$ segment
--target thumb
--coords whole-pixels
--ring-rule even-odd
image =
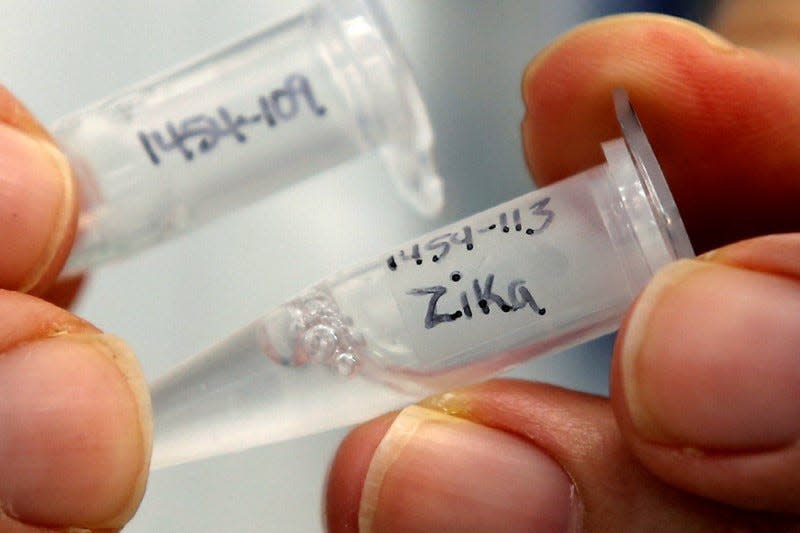
[[[748,508],[799,513],[800,505],[800,233],[748,240],[722,249],[695,260],[679,262],[662,270],[640,297],[618,339],[612,379],[612,398],[622,433],[639,459],[654,473],[672,485],[715,500]]]
[[[326,520],[330,532],[431,531],[515,532],[542,531],[710,531],[736,529],[745,524],[764,529],[797,526],[797,517],[744,511],[683,492],[657,478],[632,455],[621,435],[607,400],[541,384],[508,380],[496,380],[455,391],[360,426],[344,440],[332,465],[326,494]]]
[[[0,395],[0,531],[40,532],[42,527],[61,530],[68,527],[107,529],[122,527],[132,516],[142,498],[148,471],[152,429],[149,400],[143,376],[130,349],[118,339],[103,334],[89,324],[61,309],[30,296],[0,290]]]

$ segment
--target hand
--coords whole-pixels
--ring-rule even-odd
[[[735,528],[800,529],[800,233],[775,235],[719,247],[745,238],[800,230],[800,71],[782,47],[780,59],[737,47],[708,30],[672,18],[636,15],[604,19],[576,29],[545,50],[526,70],[522,87],[527,110],[523,125],[524,146],[530,169],[542,185],[602,162],[599,143],[619,135],[609,96],[617,85],[627,88],[672,188],[697,252],[716,251],[663,268],[639,297],[618,336],[613,363],[610,400],[535,383],[501,379],[455,391],[363,425],[348,435],[334,460],[327,489],[327,521],[330,531],[567,531],[578,525],[588,531],[696,531]],[[732,24],[731,12],[719,23]]]
[[[122,341],[100,332],[97,328],[64,310],[30,294],[46,295],[51,301],[66,304],[74,297],[79,281],[53,285],[72,245],[77,217],[76,192],[69,165],[45,130],[9,92],[0,86],[0,238],[4,247],[0,256],[0,532],[62,531],[66,528],[119,529],[129,520],[141,500],[148,471],[152,428],[148,392],[134,355]]]

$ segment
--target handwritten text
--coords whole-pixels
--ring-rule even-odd
[[[415,243],[407,250],[401,250],[395,255],[390,256],[386,261],[389,270],[396,271],[401,263],[410,261],[414,264],[421,265],[428,259],[434,263],[440,262],[456,247],[463,247],[467,252],[475,249],[479,235],[491,232],[499,232],[504,234],[529,236],[538,235],[545,231],[551,224],[555,216],[554,210],[546,208],[550,201],[550,197],[537,200],[526,209],[515,208],[507,212],[501,212],[498,216],[497,222],[493,222],[487,226],[475,229],[470,225],[466,225],[459,231],[444,233],[435,237],[424,243]]]
[[[188,117],[176,123],[172,121],[165,122],[164,131],[153,130],[148,132],[138,131],[138,138],[153,165],[159,165],[164,154],[174,150],[178,151],[186,161],[192,161],[197,153],[210,153],[225,138],[233,138],[239,143],[245,143],[249,137],[245,134],[246,128],[258,123],[263,123],[269,128],[275,128],[281,124],[292,120],[300,113],[303,102],[315,116],[321,117],[325,115],[327,109],[317,102],[309,81],[304,75],[292,74],[286,78],[283,86],[271,91],[268,96],[262,95],[257,98],[258,111],[252,114],[234,114],[225,107],[218,107],[214,115],[199,114]]]
[[[471,289],[463,290],[459,292],[457,308],[449,312],[453,307],[453,302],[447,307],[448,288],[442,285],[418,288],[408,291],[409,295],[425,296],[429,298],[424,323],[425,329],[431,329],[442,323],[452,322],[462,318],[470,320],[474,315],[473,304],[485,315],[489,315],[493,306],[504,313],[515,312],[529,307],[537,315],[542,316],[546,314],[546,309],[538,304],[531,293],[525,285],[526,281],[522,279],[515,279],[509,282],[506,287],[507,300],[495,291],[493,286],[495,279],[495,274],[488,274],[482,282],[477,278],[472,280]],[[461,281],[461,274],[454,271],[451,275],[451,280],[456,283]]]

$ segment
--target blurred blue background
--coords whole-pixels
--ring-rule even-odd
[[[717,0],[607,0],[596,2],[595,14],[605,14],[630,11],[649,11],[678,16],[698,21],[704,20],[712,9]]]
[[[680,1],[504,0],[489,2],[450,0],[407,0],[384,3],[417,76],[437,134],[437,160],[446,183],[447,207],[437,220],[422,220],[396,198],[389,184],[380,177],[333,170],[187,236],[95,272],[75,312],[129,341],[139,355],[150,380],[321,277],[439,225],[520,195],[532,187],[520,150],[519,123],[524,113],[519,93],[520,75],[534,54],[560,33],[589,18],[625,10],[656,10],[701,19],[712,3]],[[279,20],[306,2],[235,0],[226,1],[86,0],[0,0],[0,20],[2,80],[46,122],[256,28]],[[343,434],[343,430],[155,472],[139,514],[126,531],[312,532],[321,530],[322,491],[328,464]],[[543,358],[515,371],[517,375],[605,395],[611,339],[605,338],[559,355]],[[294,223],[298,210],[316,214],[304,228]]]

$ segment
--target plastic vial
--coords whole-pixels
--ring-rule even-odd
[[[183,462],[355,423],[430,394],[490,377],[530,358],[566,348],[615,330],[631,302],[658,269],[674,259],[693,255],[688,236],[655,157],[623,90],[613,95],[624,137],[602,144],[608,162],[430,233],[360,266],[332,276],[174,370],[152,387],[156,427],[153,467]]]
[[[185,231],[304,178],[364,154],[376,154],[403,197],[424,214],[435,214],[442,206],[442,187],[431,158],[433,137],[427,114],[407,63],[379,5],[369,0],[318,0],[300,14],[185,67],[61,119],[52,127],[55,136],[77,171],[82,199],[78,238],[66,268],[67,275],[132,252]]]

